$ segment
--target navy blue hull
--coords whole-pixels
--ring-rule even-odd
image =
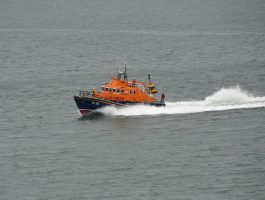
[[[104,108],[102,107],[113,105],[119,107],[126,105],[149,105],[161,107],[159,106],[165,106],[165,104],[164,103],[160,103],[158,102],[145,104],[136,102],[137,103],[127,102],[122,102],[112,101],[101,99],[88,97],[84,97],[74,96],[74,99],[79,110],[82,115],[87,115],[97,110],[97,109]]]

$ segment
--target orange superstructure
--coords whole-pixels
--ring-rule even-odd
[[[155,102],[156,98],[150,93],[144,82],[139,82],[134,79],[134,80],[130,82],[126,80],[121,80],[120,78],[116,77],[112,77],[111,81],[107,84],[102,85],[101,88],[102,92],[98,92],[96,91],[92,92],[92,95],[97,98],[113,101],[126,102],[135,102],[148,103]]]

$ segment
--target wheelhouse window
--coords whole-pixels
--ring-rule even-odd
[[[124,90],[121,90],[121,93],[124,93]]]
[[[117,89],[117,92],[120,92],[120,89]]]
[[[136,94],[136,91],[133,91],[134,94]]]
[[[114,88],[111,90],[114,92],[116,92],[116,89]]]

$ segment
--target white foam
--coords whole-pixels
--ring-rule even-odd
[[[173,114],[180,114],[193,113],[213,111],[219,111],[235,109],[265,107],[265,97],[256,97],[248,92],[243,90],[238,86],[234,87],[228,88],[223,88],[216,92],[212,95],[207,97],[201,101],[193,101],[171,102],[166,102],[166,107],[158,107],[142,105],[132,106],[128,106],[120,108],[110,107],[106,107],[99,110],[102,113],[106,115],[119,116],[129,116],[150,115]]]

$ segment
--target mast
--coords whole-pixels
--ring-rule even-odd
[[[121,79],[122,74],[123,76],[125,81],[127,81],[127,70],[126,65],[125,63],[125,67],[124,71],[119,71],[118,67],[117,70],[117,78],[120,79]]]
[[[125,65],[125,69],[123,75],[124,73],[124,80],[128,81],[127,80],[127,72],[126,63]]]

